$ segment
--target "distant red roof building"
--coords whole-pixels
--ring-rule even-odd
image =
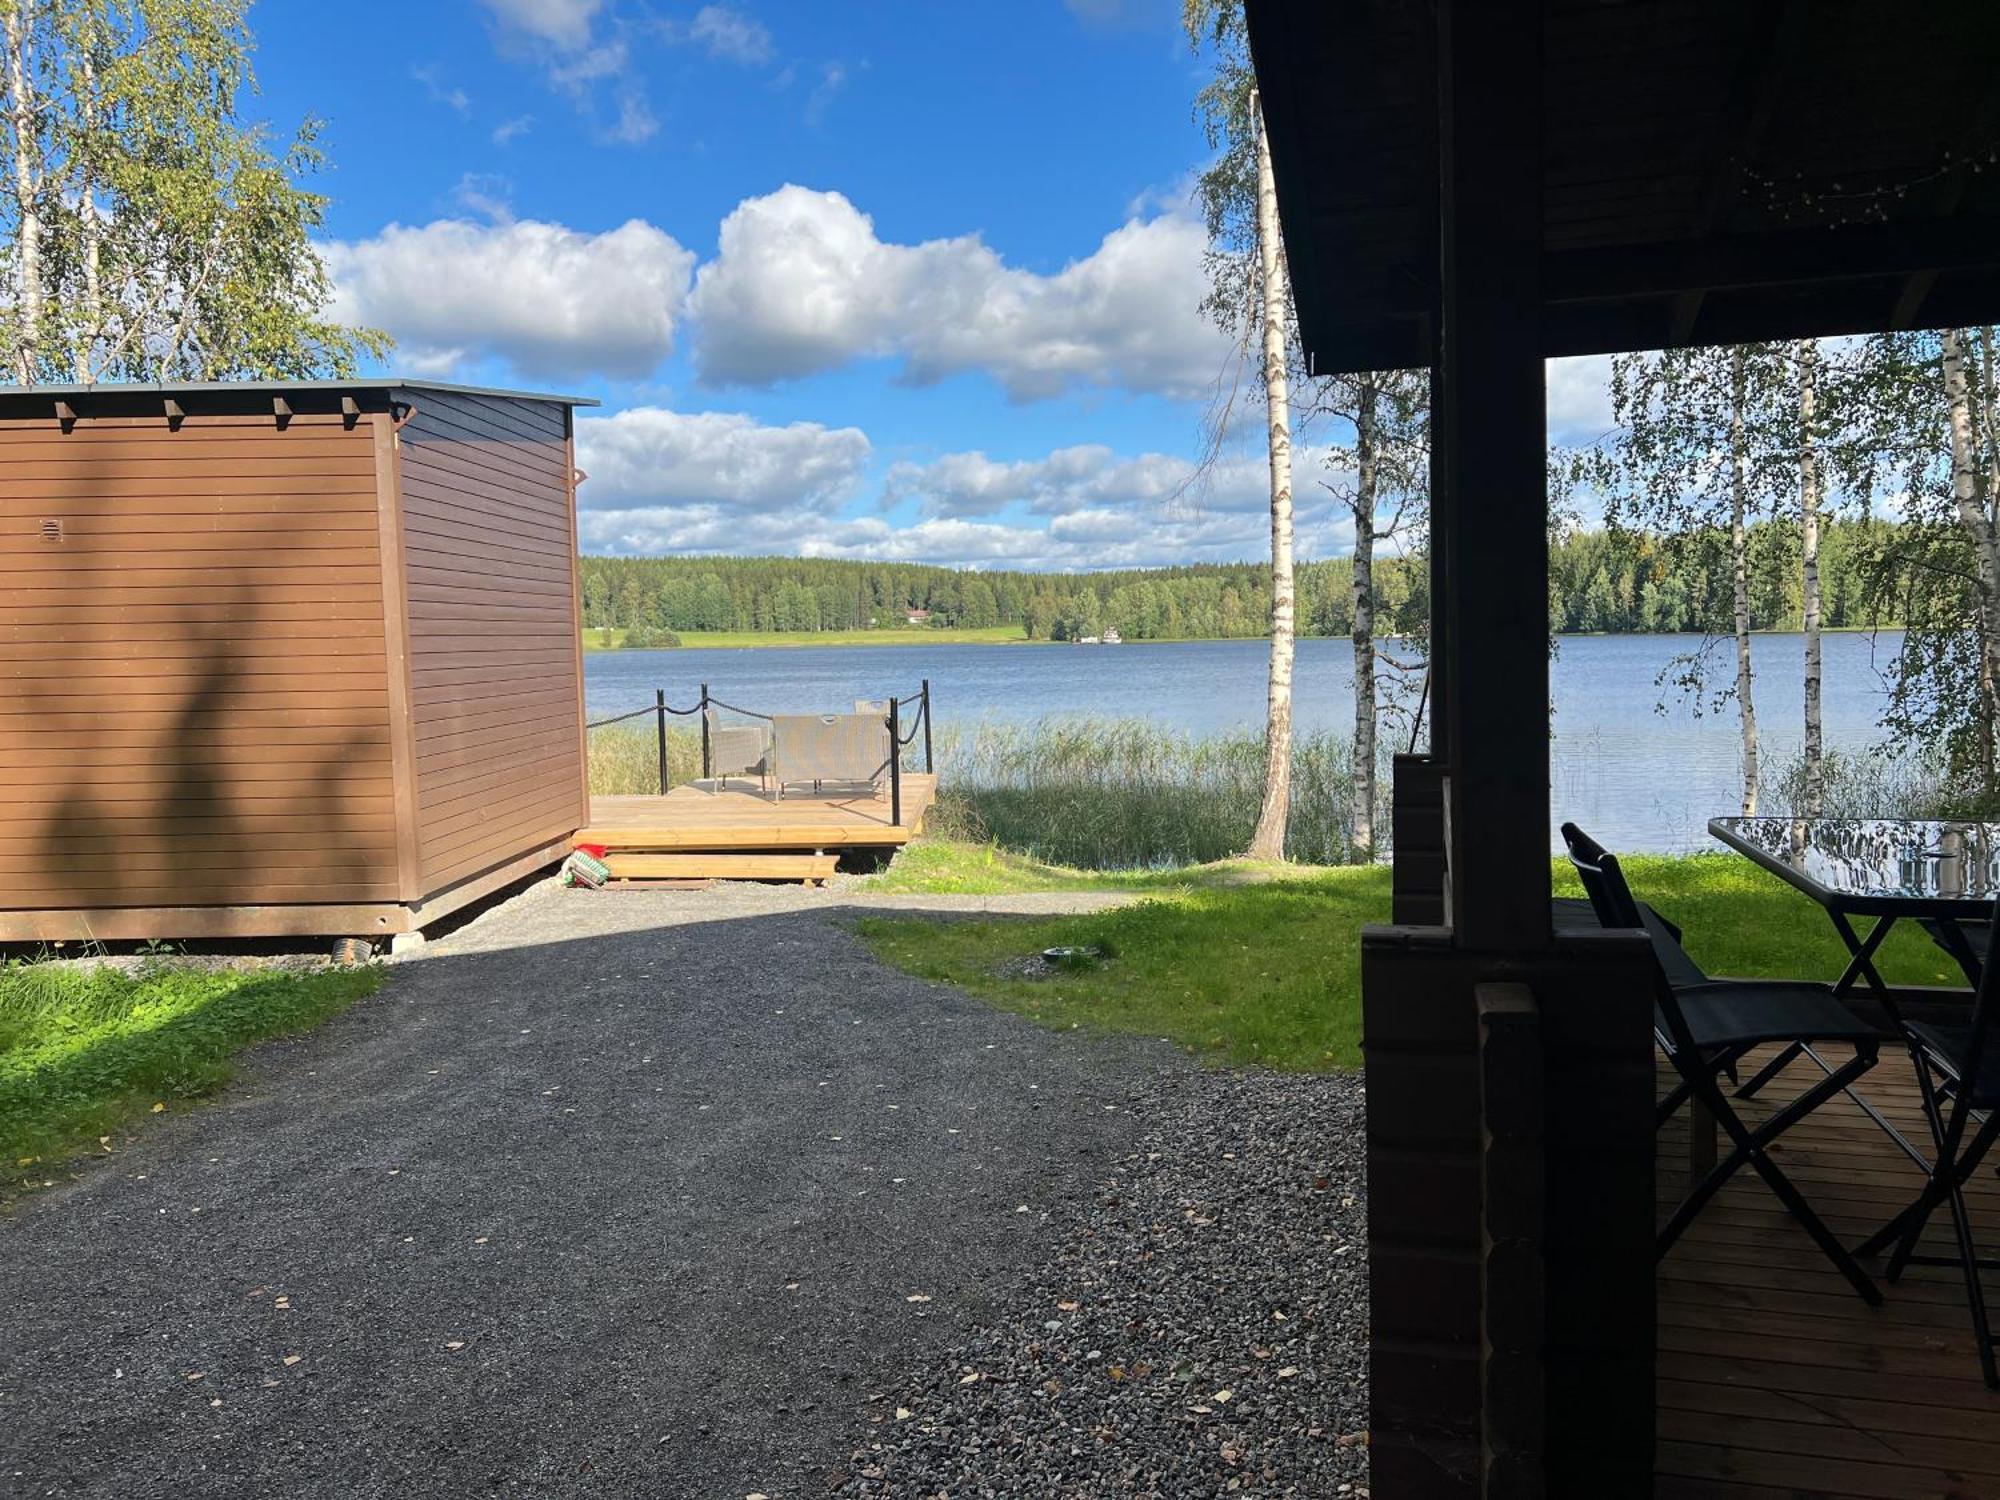
[[[928,624],[930,620],[930,611],[926,609],[908,609],[906,613],[907,622],[912,625]]]

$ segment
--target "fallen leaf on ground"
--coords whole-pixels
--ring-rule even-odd
[[[288,1367],[301,1362],[302,1356],[297,1354],[290,1354],[283,1357],[283,1364]]]
[[[907,1302],[914,1303],[927,1303],[932,1300],[931,1295],[919,1293],[909,1295],[906,1299]]]

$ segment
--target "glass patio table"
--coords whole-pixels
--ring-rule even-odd
[[[1985,958],[1983,941],[1976,949],[1963,923],[1990,924],[2000,889],[2000,824],[1954,821],[1768,817],[1720,817],[1707,824],[1712,835],[1820,904],[1850,954],[1848,965],[1833,987],[1838,996],[1866,993],[1880,1003],[1893,1029],[1914,1047],[1895,996],[1874,965],[1875,954],[1899,920],[1923,921],[1975,986]],[[1760,1070],[1738,1093],[1750,1097],[1802,1053],[1826,1072],[1829,1065],[1808,1046],[1794,1042]],[[1857,1089],[1847,1095],[1920,1168],[1926,1157]],[[1856,920],[1873,920],[1865,936],[1856,930]]]
[[[1925,920],[1974,985],[1985,957],[1967,938],[1963,922],[1991,922],[2000,885],[2000,823],[1825,818],[1723,817],[1709,820],[1710,834],[1816,901],[1825,910],[1851,957],[1834,989],[1849,996],[1862,986],[1884,1001],[1891,996],[1874,965],[1874,956],[1898,920]],[[1856,931],[1856,919],[1874,919],[1865,937]]]

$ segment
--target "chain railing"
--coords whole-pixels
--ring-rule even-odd
[[[776,716],[715,698],[708,683],[701,683],[697,703],[681,709],[668,703],[665,689],[655,689],[655,704],[585,723],[588,731],[651,716],[656,722],[659,786],[663,795],[669,783],[668,717],[700,716],[702,778],[709,781],[713,774],[713,758],[708,710],[717,709],[770,722]],[[925,677],[916,693],[888,699],[886,726],[891,742],[888,760],[893,824],[901,824],[901,785],[903,750],[922,737],[924,773],[934,774],[933,727],[930,680]],[[908,720],[908,733],[903,732],[905,706],[915,705],[915,713]]]

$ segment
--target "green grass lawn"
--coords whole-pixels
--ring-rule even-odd
[[[129,1120],[207,1093],[229,1079],[233,1053],[252,1042],[312,1027],[377,988],[382,974],[375,968],[291,972],[205,969],[163,958],[129,973],[106,967],[20,962],[0,964],[0,1194],[42,1181],[42,1174],[82,1150],[108,1149],[110,1133]]]
[[[912,627],[804,632],[677,631],[682,647],[783,647],[1026,643],[1028,638],[1019,624],[976,629]],[[585,650],[615,649],[624,635],[623,629],[590,626],[582,631]]]
[[[959,986],[988,1001],[1046,1024],[1159,1036],[1217,1062],[1302,1070],[1355,1067],[1360,1063],[1358,929],[1389,916],[1389,871],[1382,866],[1286,870],[1236,864],[1120,878],[1060,870],[961,844],[932,848],[921,842],[904,853],[878,888],[924,892],[1120,888],[1146,892],[1134,905],[1091,915],[971,921],[879,916],[862,919],[858,929],[877,956],[915,974]],[[1636,893],[1685,929],[1690,952],[1712,974],[1833,980],[1845,964],[1845,950],[1819,907],[1734,855],[1706,854],[1687,858],[1630,857],[1622,861]],[[1903,927],[1884,946],[1877,964],[1891,983],[1960,984],[1957,970],[1915,927]],[[1096,946],[1104,960],[1042,979],[1021,976],[1019,961],[1053,946]],[[1557,865],[1558,895],[1581,895],[1567,864]]]

